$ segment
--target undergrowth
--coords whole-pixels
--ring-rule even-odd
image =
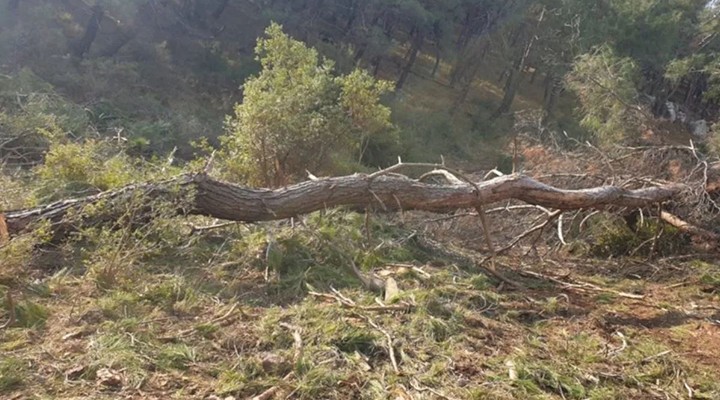
[[[55,397],[69,394],[108,398],[152,393],[163,398],[252,397],[276,386],[280,395],[299,399],[412,397],[421,399],[439,396],[474,399],[594,399],[641,398],[654,392],[682,396],[690,385],[696,398],[712,398],[720,393],[713,360],[692,358],[695,333],[687,327],[694,321],[673,318],[672,303],[717,301],[717,268],[711,264],[688,264],[686,268],[699,273],[700,291],[678,286],[671,295],[663,294],[661,306],[669,311],[634,306],[616,293],[626,290],[627,281],[606,276],[598,269],[584,279],[604,286],[615,285],[617,292],[568,291],[550,282],[516,275],[528,288],[521,290],[497,290],[498,281],[475,269],[473,259],[452,261],[418,243],[418,226],[398,220],[339,210],[319,212],[302,219],[261,224],[235,224],[199,233],[158,207],[155,222],[131,228],[120,222],[111,230],[88,229],[73,238],[84,250],[65,255],[54,270],[33,263],[36,253],[51,238],[25,237],[2,250],[12,252],[12,277],[6,269],[0,295],[10,292],[16,321],[0,332],[0,348],[7,356],[0,359],[0,396]],[[401,290],[387,301],[365,289],[352,271],[353,263],[364,273],[394,279]],[[666,327],[659,336],[640,327],[654,322]],[[688,346],[676,351],[670,338],[682,338]],[[199,216],[190,220],[196,226],[214,223]],[[546,274],[556,267],[539,264],[533,268]],[[7,319],[10,314],[6,300],[0,308],[0,315]],[[296,334],[301,338],[301,352],[297,350]],[[652,294],[652,282],[643,287]]]

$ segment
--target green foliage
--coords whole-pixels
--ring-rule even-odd
[[[677,229],[656,221],[646,221],[638,226],[636,231],[632,231],[623,220],[610,218],[594,218],[590,226],[592,241],[589,253],[595,256],[601,257],[640,256],[648,256],[652,250],[656,255],[667,256],[679,253],[687,249],[689,238]]]
[[[3,357],[0,361],[0,393],[6,393],[22,385],[26,378],[26,375],[29,373],[27,364],[21,360],[13,357]]]
[[[197,361],[197,354],[194,348],[185,344],[169,344],[160,348],[158,355],[157,361],[160,367],[166,369],[173,369],[186,370],[189,366],[191,364]]]
[[[227,120],[228,133],[223,139],[222,159],[228,176],[235,180],[240,179],[254,185],[279,186],[304,176],[307,169],[319,174],[335,172],[339,161],[354,157],[361,157],[369,140],[384,134],[391,135],[393,128],[389,120],[389,109],[378,104],[380,96],[389,89],[389,84],[376,81],[366,73],[357,71],[345,76],[336,77],[332,75],[333,63],[320,58],[316,50],[309,48],[285,34],[279,25],[273,24],[266,31],[266,37],[259,40],[256,51],[263,70],[259,75],[248,80],[244,86],[244,101],[235,107],[235,116]]]
[[[137,385],[145,378],[146,374],[144,368],[146,361],[142,353],[147,343],[136,340],[133,336],[121,331],[115,332],[110,331],[101,333],[90,342],[88,351],[92,361],[86,374],[91,375],[101,368],[110,368],[117,371],[123,370],[124,375],[128,377],[128,383],[132,385]]]
[[[97,191],[103,191],[124,186],[132,182],[143,178],[142,174],[136,166],[136,162],[132,160],[110,143],[90,140],[83,143],[72,142],[52,144],[45,156],[45,162],[35,170],[42,184],[39,194],[45,202],[45,197],[56,198]]]
[[[113,224],[86,228],[75,235],[74,240],[82,245],[82,262],[88,275],[100,290],[110,290],[124,288],[134,288],[136,279],[142,275],[141,266],[148,259],[157,259],[168,252],[172,251],[183,236],[182,229],[175,221],[176,207],[183,205],[185,200],[181,195],[176,199],[177,203],[149,199],[139,194],[115,207]],[[98,212],[107,212],[107,204],[96,204],[95,207],[85,207],[79,218],[92,218]],[[164,295],[171,295],[176,287],[174,281],[169,281],[166,288],[158,288],[155,298],[160,298]],[[79,216],[70,216],[71,219]]]
[[[82,108],[55,93],[54,88],[25,67],[14,76],[0,76],[0,143],[0,156],[12,164],[38,163],[43,153],[52,142],[63,139],[68,136],[84,136],[90,124]]]
[[[635,82],[637,78],[637,67],[631,59],[618,57],[609,46],[602,46],[592,53],[584,54],[575,62],[574,67],[568,78],[568,83],[571,89],[578,95],[580,102],[579,110],[583,113],[582,125],[593,132],[600,143],[607,146],[635,138],[639,133],[642,117],[637,101],[638,95]]]
[[[37,248],[48,242],[48,240],[51,236],[50,226],[49,222],[40,224],[31,233],[25,234],[15,238],[7,244],[0,246],[0,257],[3,261],[3,268],[0,269],[0,285],[12,283],[25,276],[28,272],[28,268],[35,258]]]
[[[612,13],[609,20],[598,21],[602,25],[606,25],[605,29],[612,39],[614,47],[620,54],[630,56],[637,60],[644,65],[653,63],[663,65],[685,46],[695,32],[695,20],[707,2],[694,0],[637,0],[635,1],[613,1],[609,3]]]
[[[48,309],[43,305],[29,300],[25,300],[15,305],[15,310],[17,325],[27,328],[43,327],[50,314]]]

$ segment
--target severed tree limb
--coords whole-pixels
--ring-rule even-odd
[[[569,190],[553,187],[521,174],[507,175],[472,184],[428,184],[397,174],[359,174],[308,181],[276,189],[255,189],[220,181],[202,173],[184,175],[162,182],[138,184],[90,196],[65,200],[34,208],[4,212],[8,234],[12,237],[32,228],[33,223],[45,220],[60,226],[66,216],[75,214],[82,216],[84,207],[91,205],[105,205],[110,215],[119,203],[141,195],[149,199],[159,199],[178,203],[187,197],[190,204],[178,204],[177,214],[195,214],[233,221],[252,222],[284,219],[316,211],[339,206],[382,208],[390,210],[422,210],[434,212],[446,212],[462,209],[470,209],[503,200],[516,199],[530,204],[561,210],[610,207],[641,207],[667,200],[679,195],[685,187],[679,184],[669,184],[632,190],[614,186],[605,186],[576,190]],[[94,219],[83,223],[103,223],[113,218],[109,215],[103,220]]]
[[[673,226],[682,232],[697,236],[716,244],[720,241],[720,234],[713,232],[692,224],[671,213],[664,211],[660,211],[660,219],[665,222]]]

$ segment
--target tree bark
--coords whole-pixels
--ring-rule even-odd
[[[87,197],[65,200],[35,208],[11,211],[1,214],[4,219],[7,231],[0,234],[12,237],[30,229],[39,221],[49,221],[56,232],[64,233],[81,225],[95,225],[115,221],[123,203],[137,198],[163,200],[177,204],[176,213],[202,215],[233,221],[252,222],[284,219],[338,206],[351,206],[361,209],[370,208],[386,210],[423,210],[433,212],[447,212],[459,209],[474,209],[490,203],[512,199],[559,210],[608,207],[612,206],[636,208],[664,201],[679,195],[685,186],[675,184],[631,190],[613,186],[607,186],[576,190],[555,188],[520,174],[508,175],[474,184],[458,183],[440,185],[421,182],[386,170],[386,173],[364,174],[316,179],[276,189],[255,189],[216,180],[205,174],[183,175],[165,182],[133,185]],[[107,213],[96,213],[90,218],[82,210],[89,205],[100,205]],[[183,199],[189,199],[189,204],[181,203]],[[76,221],[68,221],[72,215]]]
[[[10,0],[8,3],[8,10],[12,11],[16,11],[18,8],[19,4],[19,0]]]

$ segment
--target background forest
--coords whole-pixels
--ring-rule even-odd
[[[473,215],[368,215],[341,209],[315,213],[297,220],[231,225],[205,217],[178,218],[175,205],[135,198],[110,226],[81,226],[61,241],[48,223],[12,239],[0,229],[0,315],[9,321],[0,331],[0,398],[275,398],[512,399],[718,398],[720,271],[714,262],[717,248],[698,244],[697,235],[717,239],[720,135],[720,4],[710,0],[0,0],[0,211],[15,210],[204,170],[226,181],[254,187],[280,187],[312,178],[375,171],[398,161],[445,163],[474,177],[522,171],[570,188],[622,182],[628,186],[666,181],[686,183],[694,192],[668,206],[703,229],[692,234],[663,221],[661,207],[613,214],[580,211],[554,233],[551,228],[498,263],[526,287],[512,291],[477,265],[488,251]],[[532,211],[510,202],[490,217],[497,238],[510,240],[538,221]],[[359,270],[399,282],[381,302],[352,272]],[[91,218],[101,210],[87,209],[82,218]]]

